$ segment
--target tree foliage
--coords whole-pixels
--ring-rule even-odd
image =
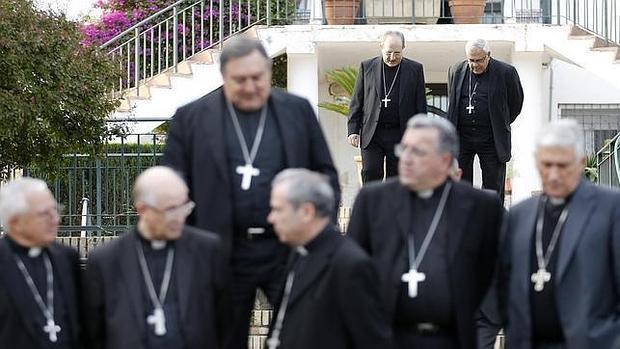
[[[51,173],[62,163],[63,154],[75,152],[95,154],[105,138],[111,131],[106,128],[105,118],[117,107],[117,101],[108,94],[119,80],[116,66],[104,55],[92,48],[81,45],[82,36],[78,25],[65,19],[63,15],[35,9],[31,0],[2,0],[0,4],[0,70],[2,74],[0,81],[0,177],[6,177],[11,170],[16,168],[37,167]]]

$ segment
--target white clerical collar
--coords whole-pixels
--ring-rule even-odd
[[[566,198],[561,198],[549,197],[549,202],[553,205],[558,206],[564,204],[566,202]]]
[[[295,249],[297,253],[298,253],[302,256],[307,256],[309,253],[307,249],[303,246],[297,246]]]
[[[42,248],[38,247],[33,247],[28,249],[28,255],[30,258],[34,258],[38,257],[41,253],[42,252]]]
[[[160,250],[166,247],[167,245],[167,241],[165,240],[150,240],[151,247],[155,250]]]
[[[434,190],[432,189],[428,189],[426,190],[421,190],[416,192],[416,194],[419,198],[426,199],[427,199],[431,198],[434,192]]]

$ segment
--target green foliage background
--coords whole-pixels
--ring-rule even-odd
[[[2,75],[0,82],[0,178],[5,178],[14,168],[35,167],[43,169],[48,173],[55,173],[63,162],[63,154],[75,152],[97,153],[106,135],[111,131],[106,126],[105,119],[116,107],[117,101],[107,94],[118,80],[118,72],[112,62],[92,48],[83,47],[80,43],[82,37],[77,24],[66,20],[63,15],[36,10],[31,0],[1,0],[0,5],[0,71]]]

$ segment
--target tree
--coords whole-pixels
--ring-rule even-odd
[[[0,178],[4,178],[15,168],[36,167],[52,174],[63,163],[63,154],[77,152],[96,154],[104,140],[111,132],[106,126],[105,120],[117,106],[117,100],[107,93],[119,82],[117,68],[106,56],[95,48],[81,45],[82,36],[78,24],[66,20],[62,14],[35,9],[31,0],[2,0],[0,4],[0,82]]]

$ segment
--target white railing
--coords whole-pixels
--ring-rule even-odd
[[[141,95],[140,87],[150,79],[165,71],[177,72],[179,63],[207,49],[221,44],[224,40],[257,24],[324,24],[327,16],[336,16],[335,20],[327,18],[327,22],[338,24],[409,23],[453,23],[453,18],[446,1],[442,0],[279,0],[180,0],[155,14],[141,21],[101,46],[117,63],[122,73],[118,83],[118,91],[132,90],[137,97]],[[487,0],[484,13],[472,21],[480,23],[514,23],[573,24],[600,37],[606,45],[620,45],[620,7],[615,0]]]

